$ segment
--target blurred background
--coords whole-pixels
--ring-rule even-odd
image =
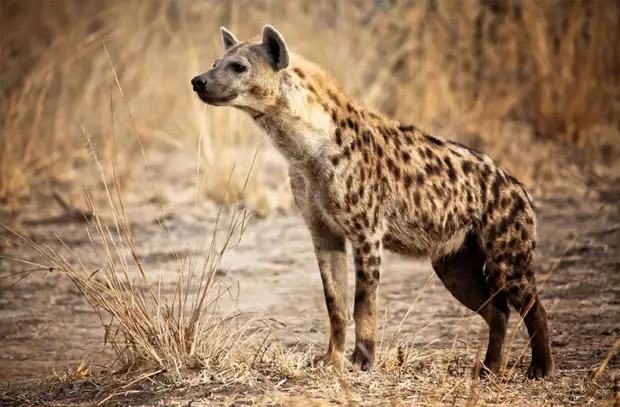
[[[181,151],[202,163],[193,170],[204,171],[206,199],[222,200],[222,189],[229,188],[228,200],[240,199],[264,213],[291,207],[284,163],[247,116],[232,109],[205,107],[193,96],[189,78],[208,69],[222,51],[219,28],[223,24],[242,40],[257,36],[266,22],[281,30],[292,50],[328,68],[351,95],[399,120],[485,151],[539,195],[548,187],[559,184],[578,190],[589,182],[617,176],[620,170],[620,2],[613,0],[584,1],[554,0],[535,1],[449,0],[220,0],[1,0],[0,5],[0,204],[14,207],[30,199],[35,191],[75,184],[86,176],[90,153],[95,152],[104,165],[114,158],[129,186],[134,168],[155,152],[168,157]],[[246,189],[246,176],[257,147],[259,152]],[[163,171],[174,171],[174,161],[169,161]],[[239,168],[229,182],[232,165]]]

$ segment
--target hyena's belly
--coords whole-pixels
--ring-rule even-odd
[[[462,246],[469,231],[465,229],[452,230],[450,231],[438,229],[424,228],[410,222],[395,222],[389,226],[383,240],[383,245],[386,250],[400,254],[405,256],[418,258],[423,257],[437,258],[458,251]]]

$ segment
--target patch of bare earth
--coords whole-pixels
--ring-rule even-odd
[[[526,332],[516,312],[512,314],[508,340],[511,346],[503,378],[481,381],[471,378],[476,359],[485,348],[487,331],[482,320],[452,298],[436,278],[428,262],[411,260],[388,254],[380,288],[380,325],[381,351],[377,368],[371,373],[346,370],[341,377],[330,368],[306,367],[309,360],[326,346],[326,318],[321,285],[310,238],[301,218],[293,212],[252,219],[238,244],[228,250],[215,277],[230,284],[234,289],[220,300],[222,314],[238,309],[243,317],[260,314],[266,330],[255,342],[240,343],[247,358],[223,365],[216,362],[183,371],[180,377],[168,371],[133,377],[105,370],[112,353],[103,349],[104,329],[96,313],[73,283],[63,274],[35,269],[41,259],[18,245],[4,251],[0,266],[0,379],[4,386],[0,396],[0,405],[93,405],[103,401],[107,405],[322,405],[337,404],[368,405],[619,405],[620,358],[617,347],[620,336],[620,212],[617,205],[620,184],[616,183],[579,197],[560,191],[537,201],[540,230],[540,293],[549,312],[553,351],[557,368],[556,379],[532,382],[523,377],[530,358]],[[178,179],[158,179],[159,191],[137,188],[127,191],[125,202],[133,236],[145,270],[155,280],[160,279],[162,293],[172,293],[182,261],[200,263],[206,254],[196,244],[205,240],[216,226],[216,208],[208,203],[196,203],[190,186],[178,186]],[[35,242],[71,259],[79,258],[94,273],[100,265],[91,243],[92,225],[62,216],[66,211],[49,198],[38,197],[46,206],[23,212],[37,214],[23,220]],[[353,324],[349,326],[349,353],[352,348]],[[85,358],[94,363],[88,368],[78,368]],[[34,272],[12,286],[28,269]],[[108,221],[104,210],[99,214],[104,224]],[[226,221],[216,227],[226,229]]]

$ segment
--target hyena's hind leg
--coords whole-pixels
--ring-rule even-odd
[[[538,379],[553,376],[554,365],[551,352],[548,326],[547,321],[547,313],[538,295],[535,281],[533,264],[525,264],[509,260],[505,263],[496,264],[495,267],[501,270],[511,270],[512,274],[500,270],[500,274],[506,274],[505,287],[510,302],[523,318],[530,338],[530,345],[532,353],[531,363],[527,371],[527,378],[532,379]]]
[[[481,315],[489,326],[489,337],[487,350],[484,362],[484,367],[480,372],[485,374],[488,370],[497,375],[501,366],[503,346],[506,335],[510,312],[507,295],[503,291],[494,292],[486,281],[483,272],[485,261],[485,254],[479,246],[476,235],[472,233],[467,238],[460,250],[452,254],[435,259],[432,264],[436,273],[446,288],[452,293],[454,297],[467,307]]]
[[[554,365],[551,352],[549,333],[547,322],[547,313],[538,295],[536,286],[534,261],[535,241],[535,228],[533,218],[526,212],[505,237],[497,237],[494,241],[489,238],[493,233],[487,235],[487,268],[489,280],[494,286],[503,290],[506,294],[510,303],[520,314],[523,318],[529,334],[532,353],[531,363],[527,373],[528,378],[535,379],[553,376]]]

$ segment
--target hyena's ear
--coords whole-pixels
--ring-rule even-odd
[[[265,25],[263,29],[262,47],[263,47],[271,65],[277,71],[284,69],[289,65],[289,55],[287,47],[283,37],[275,28],[270,25]]]
[[[225,51],[229,49],[231,47],[239,43],[239,40],[229,31],[224,27],[220,27],[220,31],[222,39],[222,43]]]

